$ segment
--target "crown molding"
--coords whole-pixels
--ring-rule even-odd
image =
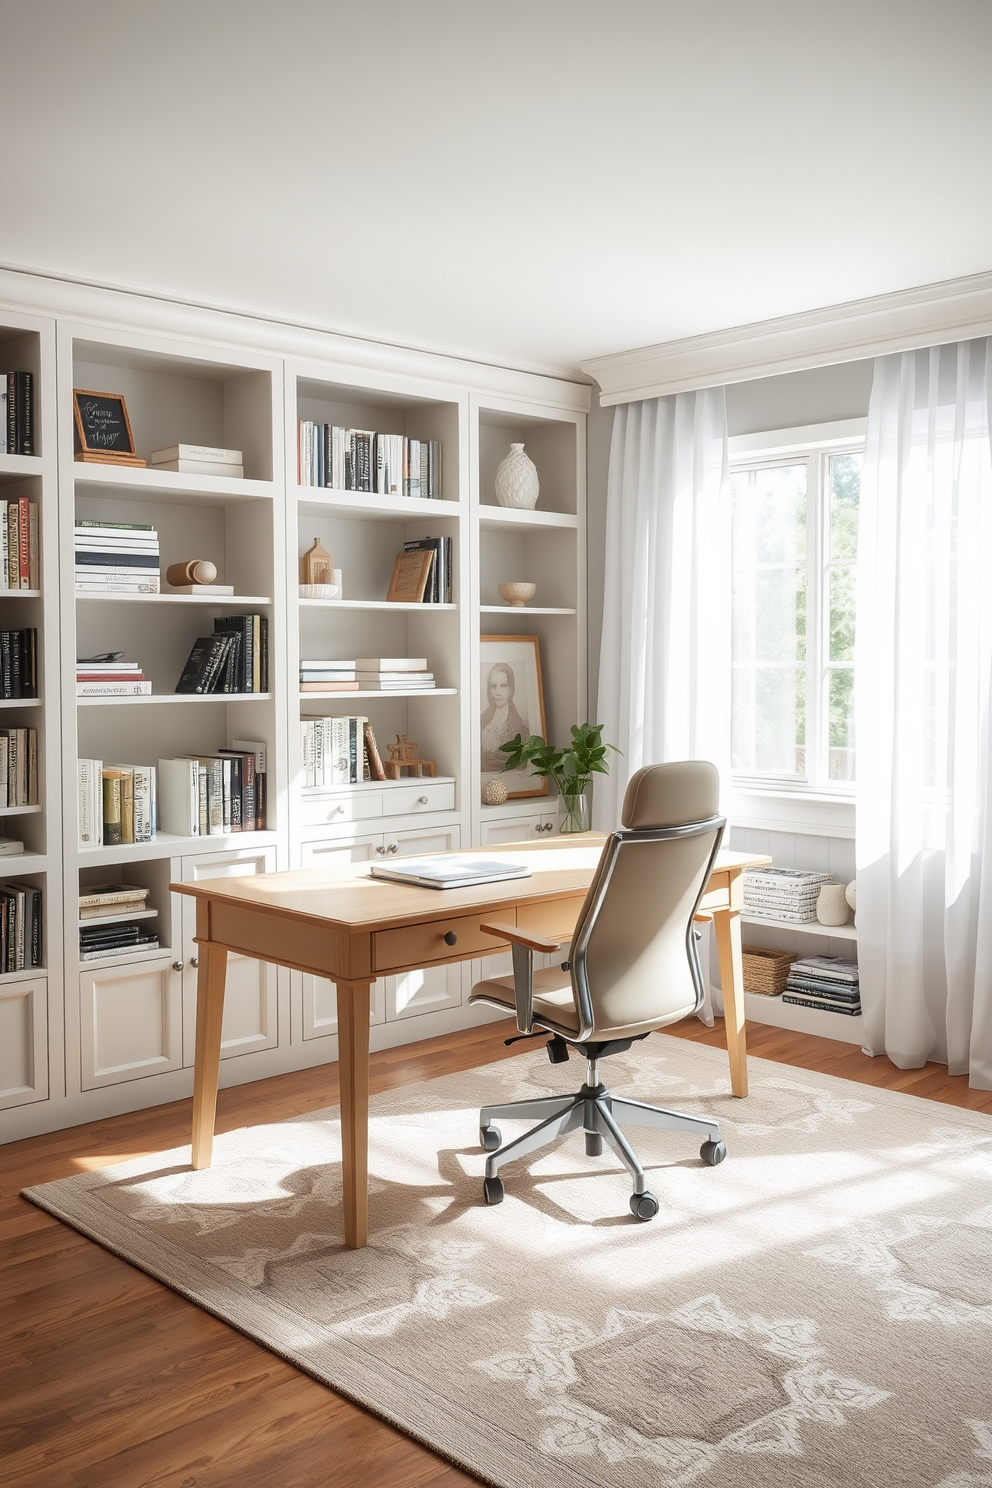
[[[696,388],[734,383],[992,333],[992,271],[708,334],[584,360],[580,367],[600,384],[602,405],[612,405]]]
[[[352,370],[357,380],[363,373],[434,380],[439,390],[468,386],[491,395],[522,396],[578,412],[589,412],[592,388],[588,383],[525,368],[517,369],[437,351],[404,346],[283,319],[266,314],[195,303],[119,286],[99,284],[45,271],[0,265],[0,306],[127,333],[139,325],[144,332],[274,356],[329,363]]]

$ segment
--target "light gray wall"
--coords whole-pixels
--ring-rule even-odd
[[[866,359],[730,385],[726,388],[728,428],[730,436],[866,416],[874,361]],[[588,495],[587,518],[588,569],[588,655],[590,720],[596,721],[601,635],[602,629],[607,480],[614,408],[602,408],[595,389],[588,424]]]

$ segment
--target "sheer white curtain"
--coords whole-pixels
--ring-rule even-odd
[[[626,780],[645,763],[704,757],[714,762],[729,785],[731,684],[731,524],[724,389],[719,387],[622,405],[616,408],[608,481],[604,605],[597,721],[604,723],[603,738],[621,748],[623,757],[612,756],[609,778],[597,777],[594,798],[595,826],[606,831],[617,826]]]
[[[857,800],[858,950],[868,1047],[903,1068],[919,1067],[928,1059],[947,1063],[951,1073],[968,1073],[972,1087],[992,1089],[992,842],[989,713],[992,658],[992,456],[989,429],[992,341],[983,339],[877,359],[870,403],[861,499],[857,625]]]

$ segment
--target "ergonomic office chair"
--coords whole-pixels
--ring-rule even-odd
[[[698,1010],[704,994],[693,921],[723,835],[726,820],[718,815],[718,772],[708,761],[686,761],[644,767],[629,780],[622,811],[622,828],[609,836],[576,923],[568,959],[559,969],[533,970],[533,953],[560,951],[559,942],[495,921],[481,928],[511,943],[514,976],[484,980],[473,987],[470,999],[514,1011],[520,1035],[552,1034],[546,1049],[552,1064],[566,1061],[571,1046],[587,1057],[586,1082],[577,1093],[485,1107],[480,1112],[480,1143],[488,1154],[483,1194],[488,1204],[499,1204],[505,1195],[498,1169],[581,1126],[588,1156],[602,1153],[604,1137],[633,1177],[630,1211],[641,1221],[655,1217],[658,1199],[646,1189],[643,1170],[620,1129],[628,1124],[704,1133],[700,1158],[714,1166],[727,1155],[717,1122],[611,1095],[600,1080],[597,1061]],[[539,1118],[539,1125],[504,1145],[494,1120]]]

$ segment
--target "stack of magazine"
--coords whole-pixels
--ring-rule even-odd
[[[830,874],[773,867],[747,868],[743,876],[743,890],[744,912],[749,916],[788,921],[794,923],[815,922],[817,900],[821,886],[832,881]]]
[[[858,962],[838,957],[815,955],[796,960],[791,966],[782,998],[783,1002],[851,1015],[858,1015],[861,1011]]]

